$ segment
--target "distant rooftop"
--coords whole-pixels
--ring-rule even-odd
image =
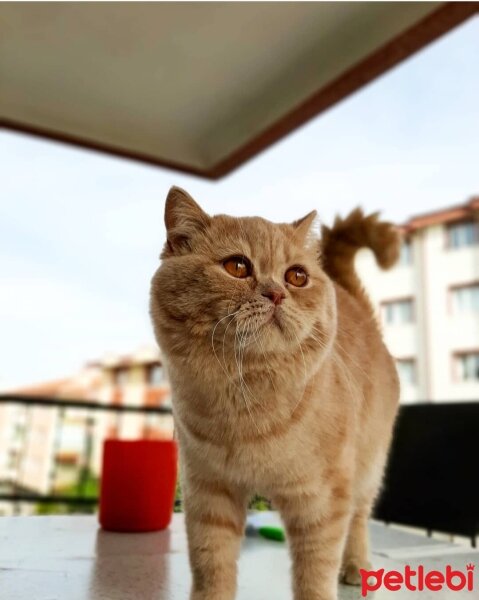
[[[12,393],[30,396],[38,396],[65,399],[75,399],[92,400],[96,399],[98,392],[102,385],[102,376],[98,373],[87,369],[71,377],[33,384],[10,390]]]
[[[479,196],[475,196],[463,204],[459,204],[411,217],[402,227],[406,232],[410,232],[439,224],[443,224],[470,219],[479,216]]]
[[[126,367],[127,368],[136,365],[144,365],[161,363],[161,355],[157,346],[144,346],[131,353],[125,354],[117,354],[109,353],[102,358],[89,361],[86,365],[87,368],[92,368],[96,367],[103,368],[109,368],[113,369]]]

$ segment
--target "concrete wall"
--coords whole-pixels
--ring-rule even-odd
[[[479,312],[459,313],[453,309],[451,286],[479,282],[479,245],[456,248],[448,248],[446,244],[446,233],[444,225],[435,225],[415,232],[412,237],[412,263],[408,265],[398,265],[388,272],[380,271],[371,252],[363,249],[356,258],[356,268],[376,308],[376,312],[381,325],[386,343],[395,358],[415,358],[417,377],[415,385],[402,385],[401,401],[433,400],[438,401],[479,399],[479,381],[458,382],[455,364],[455,352],[479,349]],[[412,323],[386,324],[380,303],[411,296],[414,300],[414,319]]]

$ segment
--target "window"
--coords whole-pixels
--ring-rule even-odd
[[[471,352],[456,355],[456,359],[458,368],[458,376],[460,381],[479,381],[479,351],[475,352]]]
[[[17,451],[14,449],[10,449],[8,453],[7,462],[7,469],[11,470],[17,468],[19,463],[19,459]]]
[[[149,385],[154,386],[161,386],[164,381],[164,373],[162,365],[157,364],[149,367],[148,372],[148,381]]]
[[[150,413],[151,414],[146,414],[144,420],[144,426],[150,429],[153,429],[158,426],[159,418],[158,414]]]
[[[479,283],[453,288],[451,291],[452,295],[453,307],[454,313],[462,313],[479,311]]]
[[[462,222],[452,224],[447,227],[447,244],[449,248],[457,248],[474,245],[479,242],[479,236],[478,223],[474,221],[464,221]]]
[[[17,423],[14,425],[13,436],[14,441],[20,441],[24,439],[25,435],[25,424],[23,423]]]
[[[407,323],[414,321],[413,299],[404,299],[402,300],[383,302],[384,321],[389,325]]]
[[[416,360],[409,358],[405,359],[397,359],[396,364],[399,377],[402,385],[415,385],[416,381]]]
[[[399,260],[399,265],[404,266],[411,265],[413,261],[412,244],[410,240],[406,240],[401,244]]]
[[[114,380],[114,385],[120,388],[124,388],[128,382],[129,373],[127,368],[119,368],[114,370],[113,374]]]

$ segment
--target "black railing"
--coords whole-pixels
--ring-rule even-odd
[[[8,394],[0,394],[0,404],[18,404],[27,406],[67,408],[87,409],[97,411],[102,411],[120,413],[136,413],[171,414],[171,408],[161,406],[157,407],[115,404],[106,404],[91,400],[65,399],[53,398],[45,396],[36,396]]]
[[[479,429],[479,401],[422,403],[403,405],[399,412],[382,492],[375,507],[375,517],[384,521],[423,528],[429,531],[437,531],[469,537],[472,545],[476,547],[476,538],[479,534],[479,478],[477,474],[477,440]]]
[[[39,396],[8,394],[0,394],[0,405],[15,405],[24,406],[27,411],[34,408],[57,409],[60,415],[57,425],[57,439],[61,433],[62,423],[62,417],[65,411],[78,409],[90,413],[105,412],[118,414],[171,415],[171,408],[166,406],[149,406],[118,404],[105,404],[98,401],[75,399],[70,398],[64,399]],[[52,493],[42,494],[25,487],[25,482],[18,482],[18,476],[13,480],[6,480],[0,483],[0,502],[14,503],[17,507],[20,503],[31,503],[39,505],[57,505],[74,506],[79,508],[95,506],[99,500],[98,495],[94,495],[79,493],[65,495]],[[81,461],[82,465],[79,470],[78,490],[79,492],[86,475],[91,470],[92,450],[92,440],[95,418],[90,414],[85,420],[85,434],[84,451]],[[29,432],[26,427],[21,441],[23,458],[26,454],[26,448],[29,443]]]

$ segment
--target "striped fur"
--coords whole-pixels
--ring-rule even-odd
[[[393,362],[386,350],[353,266],[354,253],[363,245],[372,247],[383,267],[391,264],[397,253],[397,240],[393,228],[357,211],[345,220],[338,220],[332,229],[323,229],[323,241],[318,245],[313,226],[315,212],[291,224],[274,224],[259,218],[210,217],[183,191],[173,187],[167,199],[165,219],[168,237],[160,267],[152,279],[151,312],[156,337],[166,359],[173,392],[174,417],[178,434],[191,568],[193,577],[191,600],[233,600],[236,592],[236,566],[248,501],[254,492],[269,496],[285,521],[293,566],[294,600],[335,600],[339,575],[348,583],[358,583],[359,568],[368,566],[367,519],[380,484],[398,401],[398,383]],[[233,254],[247,257],[254,267],[250,278],[234,279],[223,269],[222,261]],[[285,282],[284,273],[290,266],[302,265],[310,275],[307,286],[298,289]],[[264,294],[272,285],[284,291],[285,299],[277,309]]]

